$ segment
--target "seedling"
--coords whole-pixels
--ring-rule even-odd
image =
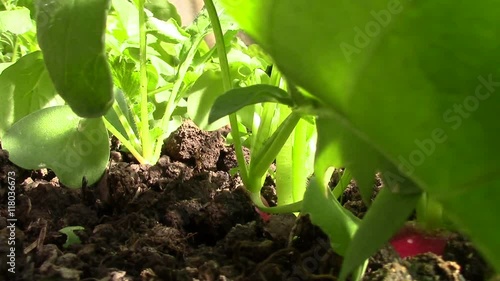
[[[228,121],[232,126],[231,141],[235,146],[240,175],[256,206],[267,212],[305,212],[329,235],[333,248],[345,257],[340,280],[345,280],[352,272],[354,279],[360,279],[367,258],[398,231],[416,207],[421,222],[431,228],[441,225],[441,215],[470,238],[496,270],[500,272],[500,226],[496,223],[500,196],[497,146],[500,141],[500,123],[495,122],[500,98],[495,93],[500,77],[500,30],[494,2],[475,3],[450,1],[407,3],[375,1],[369,3],[295,0],[222,1],[226,10],[270,57],[249,58],[251,51],[234,40],[238,28],[216,11],[213,1],[206,0],[207,11],[188,29],[179,28],[177,14],[163,15],[145,0],[125,1],[78,0],[72,1],[39,0],[35,32],[24,8],[9,4],[1,14],[2,49],[0,83],[0,137],[13,162],[25,168],[49,167],[55,171],[62,183],[70,187],[79,187],[84,176],[91,184],[100,178],[109,160],[108,131],[112,132],[140,163],[154,163],[158,157],[162,141],[187,116],[206,129],[215,129]],[[337,199],[351,176],[356,179],[365,202],[370,203],[373,175],[379,171],[386,186],[372,203],[363,220],[358,220],[343,209]],[[278,207],[266,207],[259,198],[263,181],[274,161],[277,165]],[[327,185],[333,168],[346,167],[348,172],[340,185],[331,192]],[[216,37],[216,48],[209,48],[202,40],[210,29],[210,21]],[[243,145],[251,148],[248,164],[243,155]],[[268,77],[264,71],[269,64],[274,65]]]
[[[267,212],[298,212],[305,189],[307,177],[312,173],[314,150],[310,143],[314,136],[314,124],[301,119],[301,115],[288,108],[294,106],[298,99],[293,97],[302,95],[294,88],[290,89],[290,93],[285,91],[286,87],[282,81],[280,74],[275,67],[271,73],[269,84],[264,84],[238,88],[232,88],[231,83],[231,77],[222,30],[218,21],[217,12],[211,0],[205,2],[214,30],[224,85],[225,94],[217,98],[211,110],[209,118],[210,123],[228,115],[232,129],[231,133],[235,148],[241,178],[253,201],[260,210]],[[247,106],[255,105],[263,103],[259,110],[252,111],[251,120],[245,122],[251,129],[252,135],[249,141],[252,153],[248,165],[244,158],[239,128],[241,127],[236,112]],[[278,193],[278,207],[268,207],[261,200],[260,191],[262,187],[270,166],[276,159],[276,181]]]
[[[82,230],[84,230],[84,227],[78,226],[67,226],[69,227],[65,227],[59,230],[59,232],[67,236],[66,241],[63,246],[65,248],[67,248],[71,246],[71,245],[80,244],[81,244],[81,241],[79,237],[75,233],[75,231]]]
[[[154,164],[160,156],[163,140],[180,125],[183,119],[192,116],[196,109],[186,109],[186,95],[189,88],[201,75],[216,63],[210,62],[213,52],[202,39],[210,32],[210,22],[204,13],[190,26],[183,30],[176,22],[179,18],[170,2],[146,4],[144,0],[132,2],[125,0],[97,1],[37,1],[36,28],[36,34],[41,52],[37,51],[27,54],[15,62],[17,46],[13,46],[12,64],[5,69],[1,76],[3,91],[0,93],[7,102],[0,107],[0,135],[3,147],[9,151],[11,161],[27,169],[52,168],[63,184],[72,188],[79,188],[84,177],[92,184],[99,180],[108,164],[109,154],[108,131],[118,138],[124,149],[129,152],[142,164]],[[233,39],[235,32],[230,31],[226,40]],[[169,9],[170,14],[159,13]],[[224,25],[231,30],[229,22]]]
[[[210,0],[205,0],[206,5],[213,23],[225,86],[226,93],[217,99],[211,111],[209,123],[231,113],[230,118],[234,143],[236,151],[240,174],[253,202],[262,211],[273,213],[290,212],[297,212],[310,213],[312,221],[320,226],[328,235],[333,249],[340,255],[345,255],[348,246],[359,224],[359,220],[341,206],[338,199],[351,180],[350,172],[346,172],[332,194],[326,186],[334,171],[329,167],[331,160],[327,159],[322,146],[316,153],[316,164],[312,163],[315,150],[315,146],[310,144],[309,140],[315,135],[314,119],[310,118],[310,123],[300,117],[310,117],[302,114],[307,111],[316,102],[306,97],[299,89],[292,86],[287,93],[281,87],[281,76],[274,66],[271,76],[274,86],[266,85],[256,85],[243,88],[230,89],[230,79],[224,44],[221,44],[222,32],[218,26],[215,8]],[[251,142],[252,151],[248,165],[244,159],[239,134],[237,117],[234,113],[245,106],[265,102],[278,102],[278,105],[268,103],[263,105],[258,124],[252,121],[252,132],[255,132]],[[276,158],[276,184],[278,199],[278,207],[267,207],[261,200],[260,191],[270,165]],[[367,264],[366,260],[362,265],[358,266],[353,274],[354,280],[361,280]],[[315,176],[321,180],[312,179],[304,196],[307,178],[312,172],[311,167],[315,168]],[[273,119],[276,114],[280,114],[279,118],[281,122],[277,128]]]

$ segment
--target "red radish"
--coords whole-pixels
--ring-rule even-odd
[[[442,255],[447,242],[447,238],[441,235],[441,236],[435,235],[437,236],[430,235],[421,230],[411,226],[405,226],[402,230],[391,239],[390,243],[402,258],[409,257],[429,252],[433,253],[437,255]]]
[[[268,222],[270,218],[271,215],[260,210],[256,207],[255,208],[256,212],[258,213],[264,222]]]
[[[271,214],[261,211],[258,207],[254,207],[256,211],[260,216],[264,222],[268,222],[270,218]],[[269,207],[269,205],[266,199],[262,196],[261,195],[261,199],[263,203],[266,207]]]

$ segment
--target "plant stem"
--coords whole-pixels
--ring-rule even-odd
[[[263,103],[261,112],[260,116],[261,116],[260,124],[254,121],[252,125],[252,131],[254,134],[251,147],[253,151],[259,151],[264,144],[268,137],[276,130],[278,122],[273,120],[278,118],[283,115],[279,111],[279,106],[275,103]]]
[[[252,144],[252,149],[255,151],[260,151],[260,149],[264,144],[268,137],[272,135],[277,128],[279,123],[281,123],[277,121],[283,121],[286,115],[279,111],[280,107],[278,103],[263,103],[262,107],[260,124],[254,124],[252,128],[252,132],[254,132],[254,136]],[[271,73],[270,84],[271,85],[287,90],[286,89],[285,85],[281,83],[281,74],[278,70],[274,65]]]
[[[417,222],[426,229],[430,230],[438,228],[443,226],[443,217],[442,208],[441,204],[434,200],[429,198],[428,193],[424,192],[421,197],[416,207],[416,212]]]
[[[291,187],[292,191],[293,202],[297,201],[302,200],[304,195],[307,182],[307,178],[309,175],[307,171],[308,160],[307,155],[309,149],[307,139],[308,124],[305,120],[301,119],[297,124],[295,128],[292,136],[293,140],[292,149],[292,166],[291,177],[293,178]]]
[[[112,107],[114,111],[117,115],[119,120],[125,131],[127,135],[128,139],[133,146],[133,148],[139,151],[142,151],[142,149],[140,141],[137,137],[136,134],[129,123],[127,118],[124,114],[117,102],[115,102]],[[144,164],[146,163],[142,163],[140,164]]]
[[[250,198],[257,208],[264,212],[276,214],[281,213],[292,213],[299,212],[301,209],[302,205],[302,201],[295,202],[290,204],[280,206],[270,207],[265,206],[262,202],[260,192],[256,193],[250,193]]]
[[[149,92],[149,95],[155,95],[161,92],[172,89],[173,87],[173,86],[169,84],[170,85],[163,86]]]
[[[293,137],[293,130],[292,133],[288,136],[286,141],[281,148],[276,158],[276,185],[277,205],[279,206],[289,204],[295,202],[293,194],[294,177],[293,170],[293,150],[294,146]],[[291,112],[291,109],[284,105],[279,105],[278,107],[280,118],[280,120],[282,123]],[[305,173],[302,170],[301,173]],[[303,162],[300,164],[304,164]]]
[[[216,41],[216,46],[218,54],[222,77],[224,91],[229,91],[231,88],[231,80],[227,56],[227,52],[225,47],[222,29],[220,23],[215,6],[212,0],[204,0],[205,6],[207,10],[214,33]],[[244,184],[248,183],[248,168],[244,156],[239,133],[237,116],[234,113],[229,116],[231,129],[231,133],[233,138],[238,165],[240,168],[240,175]]]
[[[271,164],[272,163],[294,129],[301,117],[300,115],[292,111],[292,113],[282,122],[278,128],[273,134],[265,145],[258,152],[255,158],[255,162],[251,163],[250,170],[250,175],[264,175]],[[254,192],[254,189],[249,191]]]
[[[107,129],[125,146],[136,159],[138,162],[142,164],[147,163],[146,159],[144,159],[142,155],[136,150],[130,141],[126,138],[110,123],[103,117],[103,120]]]
[[[352,176],[349,170],[345,169],[342,176],[337,184],[334,188],[332,192],[332,193],[335,198],[335,199],[339,199],[342,195],[343,193],[350,183],[352,179]]]
[[[140,66],[140,87],[139,87],[141,102],[141,113],[140,117],[141,121],[141,130],[142,156],[147,160],[145,161],[150,161],[152,154],[152,143],[150,139],[151,138],[149,130],[148,96],[147,88],[148,84],[147,69],[147,63],[146,50],[147,46],[146,29],[146,17],[144,9],[145,4],[145,0],[138,0],[139,24],[139,42],[140,52],[139,56]]]
[[[168,123],[175,108],[176,102],[185,76],[190,66],[197,51],[197,46],[203,41],[203,36],[198,36],[193,42],[187,55],[185,60],[179,67],[172,90],[167,103],[164,114],[161,121],[161,129],[165,132],[169,131],[168,127]],[[161,152],[162,143],[165,136],[161,135],[156,141],[154,156],[159,156]],[[157,93],[169,89],[165,86],[152,92]]]
[[[17,61],[17,55],[19,47],[18,36],[19,35],[15,35],[13,47],[12,58],[11,57],[11,62],[14,63]]]

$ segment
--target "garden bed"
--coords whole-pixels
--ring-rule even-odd
[[[62,187],[53,173],[46,170],[26,171],[8,162],[8,152],[0,149],[0,181],[2,185],[0,207],[0,234],[1,238],[0,253],[3,259],[9,252],[9,247],[5,242],[10,234],[7,219],[7,176],[15,173],[16,187],[15,276],[16,280],[257,280],[336,280],[342,259],[330,249],[326,236],[305,217],[297,220],[294,215],[272,215],[265,221],[256,211],[241,185],[240,179],[230,172],[236,165],[235,157],[230,147],[224,146],[225,131],[201,132],[190,123],[186,123],[165,142],[160,162],[153,166],[143,166],[136,163],[130,155],[118,151],[120,145],[113,140],[109,169],[101,181],[94,186],[73,190]],[[365,280],[485,280],[487,272],[485,264],[468,242],[460,235],[451,235],[442,257],[428,254],[402,260],[388,245],[371,258]],[[357,215],[362,216],[366,209],[353,183],[342,196],[342,204]],[[66,238],[59,230],[68,226],[82,226],[84,230],[75,232],[82,242],[65,248]],[[262,193],[270,204],[274,202],[272,180]],[[4,277],[8,267],[3,261],[0,268]],[[374,189],[380,188],[380,181]]]

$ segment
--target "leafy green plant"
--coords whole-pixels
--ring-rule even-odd
[[[315,134],[314,126],[301,119],[301,115],[289,110],[298,100],[282,88],[287,88],[282,84],[281,74],[274,68],[271,74],[269,84],[264,84],[233,88],[231,84],[231,75],[225,46],[215,7],[211,0],[205,1],[214,28],[218,56],[221,61],[221,67],[224,89],[226,93],[218,97],[212,107],[208,121],[210,123],[228,115],[233,129],[231,133],[236,152],[240,176],[253,201],[259,209],[269,212],[291,212],[298,211],[301,203],[308,177],[312,172],[312,161],[314,153],[309,143]],[[268,207],[261,200],[260,192],[271,165],[276,160],[276,172],[275,176],[278,193],[278,207]],[[243,121],[252,132],[249,144],[251,150],[249,163],[244,159],[240,132],[240,124],[236,112],[248,106],[253,106],[250,117]],[[300,95],[297,89],[290,89],[296,96]],[[260,109],[254,106],[263,103]]]
[[[30,11],[28,6],[16,5],[7,0],[2,2],[3,6],[0,10],[0,60],[1,64],[0,71],[14,62],[20,57],[31,51],[34,51],[34,33],[33,31],[34,27],[30,15]]]
[[[49,167],[55,171],[63,184],[78,188],[85,177],[91,185],[101,177],[109,158],[108,131],[112,133],[141,164],[154,163],[158,159],[163,141],[184,118],[191,118],[203,129],[215,129],[229,122],[232,129],[230,142],[234,143],[241,177],[255,204],[266,212],[305,212],[329,235],[332,247],[345,258],[340,278],[361,278],[368,257],[397,231],[415,208],[424,224],[433,227],[441,224],[441,215],[472,240],[496,270],[500,271],[500,245],[497,234],[500,230],[496,223],[497,202],[500,198],[497,144],[500,140],[495,134],[500,128],[495,119],[499,97],[494,94],[500,84],[498,17],[495,12],[496,2],[489,0],[480,4],[451,1],[429,2],[372,1],[368,3],[294,0],[221,0],[226,10],[271,58],[245,47],[235,38],[238,27],[210,0],[205,1],[207,8],[190,27],[181,29],[175,8],[167,1],[38,0],[35,11],[30,4],[22,6],[6,0],[0,15],[1,50],[0,67],[0,137],[13,162],[27,168]],[[386,186],[378,195],[363,220],[357,219],[341,207],[338,198],[352,176],[358,182],[365,203],[371,201],[373,174],[381,173]],[[278,207],[268,207],[260,199],[260,189],[273,161],[277,167],[275,177],[278,193]],[[347,167],[340,184],[331,191],[328,187],[333,168]],[[210,48],[203,39],[213,28],[217,47]],[[250,160],[244,158],[243,145],[251,149]],[[265,71],[269,64],[273,65],[269,76]]]
[[[122,145],[142,164],[155,163],[160,155],[164,139],[181,124],[183,118],[191,117],[195,111],[187,102],[190,87],[206,72],[218,65],[210,61],[215,51],[207,46],[203,39],[210,31],[210,23],[205,12],[192,25],[184,29],[177,24],[179,17],[174,7],[168,1],[155,1],[146,4],[144,0],[131,2],[124,0],[102,1],[49,1],[41,0],[36,2],[36,31],[29,31],[36,35],[41,52],[37,51],[25,54],[17,62],[13,58],[1,75],[3,90],[0,94],[8,101],[0,107],[0,135],[3,147],[10,151],[10,160],[23,167],[33,169],[47,167],[55,171],[61,182],[69,187],[79,188],[84,177],[90,185],[100,179],[106,167],[109,156],[108,131],[118,138]],[[229,45],[236,34],[230,22],[222,17],[224,26],[228,28],[225,39]],[[20,46],[14,46],[12,58]],[[8,30],[7,35],[15,31]]]
[[[72,187],[78,186],[81,182],[83,177],[88,177],[92,180],[99,179],[108,163],[109,155],[109,141],[104,124],[100,118],[82,118],[73,113],[69,106],[53,106],[32,113],[21,119],[12,126],[2,140],[2,145],[9,151],[11,160],[18,165],[27,169],[38,169],[49,166],[56,174],[62,182]],[[74,177],[77,170],[78,177]],[[57,124],[54,120],[60,120]]]
[[[223,1],[228,12],[273,58],[286,77],[309,93],[318,101],[316,107],[308,109],[311,114],[317,115],[318,141],[332,148],[317,153],[316,157],[328,157],[332,167],[347,167],[356,179],[366,200],[371,191],[371,181],[376,171],[380,171],[387,186],[372,204],[365,218],[361,222],[347,249],[341,279],[345,277],[390,238],[416,206],[423,192],[443,206],[445,215],[464,233],[468,235],[496,270],[500,272],[500,248],[496,218],[497,202],[500,198],[499,179],[496,175],[499,156],[495,147],[499,137],[487,133],[498,131],[500,125],[493,121],[499,98],[494,93],[500,73],[498,52],[499,42],[498,17],[490,10],[498,4],[490,1],[477,4],[448,1],[426,2],[372,1],[368,3],[318,1],[243,1]],[[476,16],[483,20],[479,23],[471,21]]]

